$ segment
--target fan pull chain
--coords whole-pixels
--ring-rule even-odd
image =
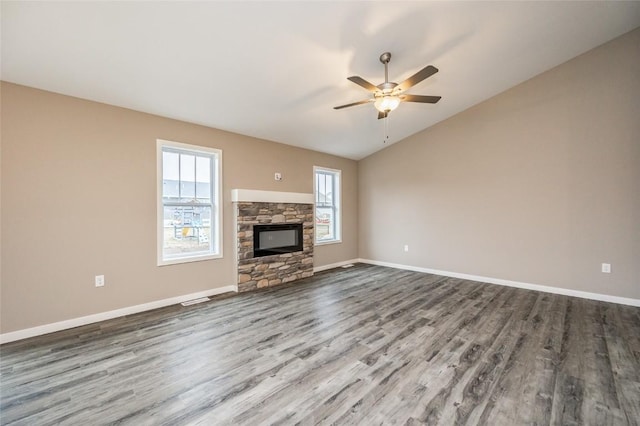
[[[386,144],[389,139],[389,116],[386,117],[382,119],[383,123],[383,144]]]

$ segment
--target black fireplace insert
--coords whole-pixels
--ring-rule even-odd
[[[303,250],[303,238],[302,223],[287,223],[285,224],[276,224],[254,225],[253,229],[254,247],[254,257],[260,257],[295,252]]]

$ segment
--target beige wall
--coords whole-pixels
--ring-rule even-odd
[[[640,299],[640,48],[640,28],[589,52],[359,162],[359,253],[362,258],[440,270]],[[612,263],[612,274],[600,273],[601,262]],[[409,252],[403,252],[403,244],[409,244]]]
[[[357,258],[357,162],[346,159],[173,120],[6,83],[2,83],[2,135],[1,177],[2,212],[1,333],[8,332],[235,284],[234,239],[230,190],[236,188],[313,193],[312,167],[316,165],[343,170],[343,244],[315,247],[315,267]],[[156,265],[156,143],[157,138],[223,149],[224,225],[224,259],[160,267]],[[106,287],[95,288],[93,282],[96,274],[106,275]],[[283,174],[283,181],[275,182],[272,175],[277,171]]]

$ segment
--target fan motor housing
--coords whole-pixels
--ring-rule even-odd
[[[398,84],[393,82],[384,82],[375,87],[377,87],[381,90],[383,95],[385,95],[391,93],[396,86],[398,86]]]

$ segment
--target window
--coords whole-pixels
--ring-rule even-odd
[[[314,167],[315,217],[315,240],[316,244],[340,242],[341,240],[340,205],[341,197],[340,193],[341,185],[340,181],[341,175],[341,171],[318,167]]]
[[[221,150],[195,146],[169,141],[157,140],[158,180],[158,265],[164,265],[209,259],[222,257],[221,242],[221,208],[220,204],[221,172]]]

